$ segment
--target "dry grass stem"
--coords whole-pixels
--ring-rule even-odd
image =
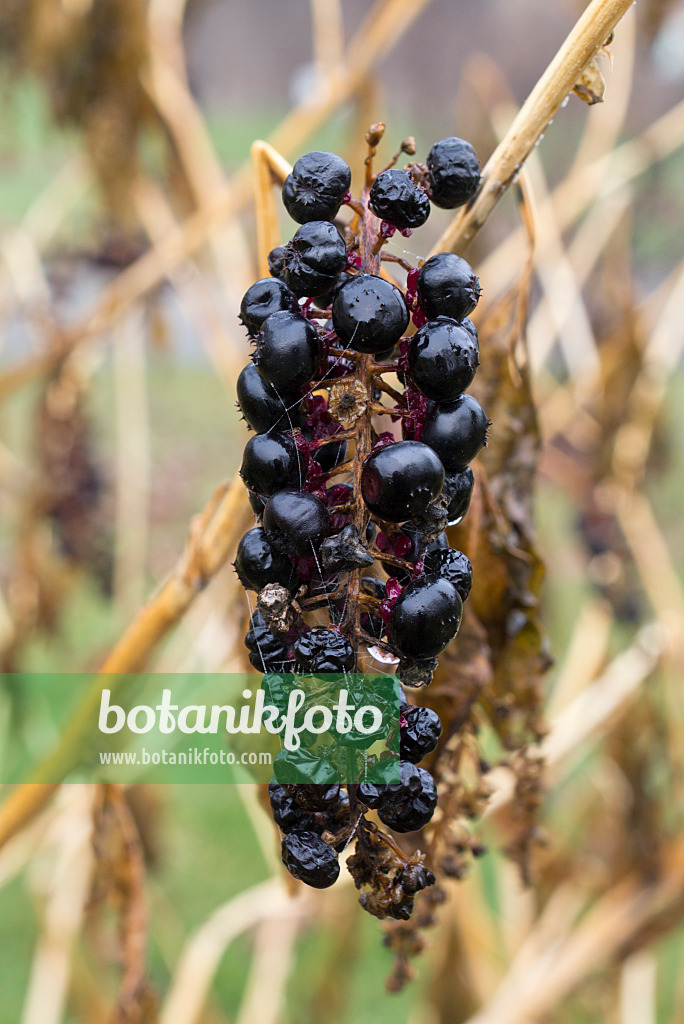
[[[531,92],[507,133],[484,168],[480,189],[475,197],[454,220],[436,243],[433,251],[452,250],[463,250],[483,225],[494,207],[509,186],[561,107],[581,72],[600,49],[616,26],[632,5],[632,0],[592,0]]]

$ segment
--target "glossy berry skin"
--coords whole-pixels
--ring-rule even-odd
[[[432,709],[418,706],[411,706],[403,709],[402,715],[407,725],[401,725],[400,746],[400,759],[416,764],[435,749],[442,731],[442,727],[439,717]]]
[[[427,221],[431,209],[429,199],[425,192],[417,186],[408,172],[395,168],[381,172],[377,177],[370,191],[369,204],[372,211],[379,217],[401,230],[417,228]]]
[[[258,519],[261,519],[267,500],[265,497],[256,494],[252,492],[249,492],[249,502],[253,512]]]
[[[402,441],[378,449],[370,454],[364,462],[361,477],[361,489],[364,501],[371,512],[383,519],[393,522],[402,522],[425,511],[430,503],[440,494],[444,479],[444,470],[440,460],[433,450],[421,442],[411,441]]]
[[[443,578],[419,577],[408,585],[399,596],[393,609],[389,625],[389,638],[397,651],[415,659],[435,658],[454,638],[460,625],[462,610],[462,601],[454,586]]]
[[[449,500],[447,515],[449,525],[453,525],[461,520],[468,511],[474,487],[474,475],[472,469],[468,466],[463,470],[446,472],[443,493]]]
[[[471,395],[464,393],[452,402],[436,404],[428,414],[421,433],[421,440],[435,450],[447,471],[462,471],[486,443],[490,422],[478,401]]]
[[[297,661],[298,671],[307,671],[315,673],[338,673],[351,670],[354,666],[355,658],[353,646],[347,637],[335,630],[322,628],[312,630],[297,640],[294,647],[294,651]]]
[[[240,318],[247,329],[250,336],[255,335],[260,329],[265,319],[273,313],[284,310],[293,311],[297,309],[296,297],[283,281],[272,277],[262,279],[251,285],[242,299],[240,311]]]
[[[427,260],[419,272],[417,282],[417,293],[421,309],[429,321],[443,315],[459,322],[471,313],[478,303],[481,291],[479,281],[472,268],[463,258],[451,253],[439,253]]]
[[[413,383],[426,397],[435,401],[447,401],[458,397],[472,382],[479,364],[479,348],[477,338],[456,321],[446,317],[440,317],[423,325],[412,339],[408,354],[409,371]]]
[[[337,292],[332,307],[332,324],[341,342],[360,352],[381,353],[397,343],[408,326],[409,313],[404,296],[393,284],[375,275],[361,274],[343,283]]]
[[[290,175],[286,179],[281,193],[284,205],[292,219],[301,224],[311,221],[322,220],[332,220],[337,214],[351,182],[351,172],[347,163],[338,155],[322,151],[312,151],[299,158],[296,162]]]
[[[394,830],[402,833],[416,831],[424,827],[432,818],[437,802],[437,795],[435,783],[431,775],[425,770],[403,759],[400,763],[400,783],[387,785],[361,784],[358,790],[359,799],[368,806],[377,810],[381,821]]]
[[[477,191],[480,181],[480,167],[478,158],[471,144],[465,140],[455,137],[450,137],[433,144],[427,159],[428,173],[428,185],[432,202],[441,208],[452,209],[464,205]]]
[[[470,561],[464,553],[456,549],[448,548],[444,550],[438,550],[427,553],[424,559],[425,570],[428,575],[442,578],[447,580],[454,586],[463,602],[468,598],[472,585],[472,567]]]
[[[280,490],[291,490],[301,486],[305,476],[302,458],[291,434],[274,431],[270,433],[257,434],[250,438],[245,447],[240,472],[240,476],[248,489],[262,496],[270,497]]]
[[[240,410],[247,424],[258,433],[264,433],[279,424],[284,429],[302,425],[304,418],[298,394],[280,395],[273,386],[260,375],[255,365],[250,362],[243,369],[237,378],[236,389]]]
[[[298,313],[282,311],[270,315],[264,322],[261,330],[256,339],[257,346],[254,361],[261,376],[275,387],[279,394],[284,395],[291,393],[310,383],[316,373],[321,357],[321,346],[316,330],[308,320]]]
[[[301,556],[310,556],[330,530],[330,511],[320,498],[307,492],[289,491],[280,491],[268,500],[263,515],[263,524],[270,542],[278,549],[287,554],[297,554]]]
[[[258,592],[271,583],[278,583],[290,589],[296,585],[296,575],[292,562],[284,555],[271,545],[263,528],[255,527],[243,536],[238,546],[234,567],[240,581],[244,587]]]
[[[344,239],[336,227],[328,221],[312,221],[301,226],[285,247],[282,264],[282,277],[294,294],[298,296],[315,296],[324,294],[334,287],[341,272],[347,264],[347,255]]]
[[[340,873],[340,866],[336,852],[315,833],[310,831],[287,833],[282,842],[281,852],[283,864],[294,877],[314,888],[322,889],[333,885]]]

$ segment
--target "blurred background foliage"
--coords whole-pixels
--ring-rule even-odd
[[[415,965],[417,980],[388,996],[384,980],[424,942],[413,930],[385,932],[359,909],[350,885],[292,898],[280,874],[275,833],[252,787],[105,791],[67,785],[0,850],[0,918],[4,935],[0,1024],[271,1021],[354,1022],[679,1024],[684,1017],[683,667],[684,273],[684,7],[673,0],[641,0],[622,21],[601,65],[606,101],[589,108],[573,95],[467,253],[483,281],[481,383],[495,427],[472,517],[453,537],[474,557],[476,613],[444,661],[432,700],[471,715],[463,740],[475,766],[453,798],[453,880]],[[452,133],[471,139],[484,163],[583,7],[584,2],[403,0],[252,0],[6,0],[0,9],[0,665],[0,736],[16,730],[44,754],[16,672],[95,670],[183,550],[190,520],[236,470],[247,433],[235,410],[234,381],[249,351],[236,317],[240,296],[256,275],[250,149],[254,138],[267,138],[291,160],[310,148],[333,148],[350,160],[358,187],[365,127],[382,118],[392,143],[412,134],[423,157],[434,140]],[[227,565],[147,659],[160,670],[240,670],[246,609]],[[512,644],[511,606],[490,597],[502,569],[490,540],[502,509],[528,545],[531,628],[543,559],[546,575],[539,611],[556,664],[543,680],[548,738],[527,748],[546,731],[529,650]],[[447,227],[448,214],[435,211],[422,233],[400,244],[415,263]],[[511,677],[525,736],[513,742],[504,723]],[[518,302],[528,302],[526,345],[516,331]],[[531,223],[536,240],[531,276],[525,281]],[[538,778],[539,753],[550,761],[543,788]]]

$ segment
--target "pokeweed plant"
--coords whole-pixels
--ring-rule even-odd
[[[424,163],[411,159],[400,168],[399,159],[416,155],[414,139],[405,139],[386,167],[376,173],[373,160],[386,126],[377,123],[369,128],[365,180],[360,196],[352,196],[350,167],[336,154],[314,151],[299,158],[281,187],[284,206],[299,226],[288,243],[268,253],[270,275],[250,286],[241,303],[241,318],[255,348],[237,381],[241,414],[255,432],[245,447],[240,473],[258,522],[240,541],[234,567],[243,586],[258,595],[245,641],[252,666],[264,673],[263,685],[272,700],[297,685],[298,678],[391,669],[405,688],[429,685],[440,654],[457,634],[473,579],[469,558],[449,545],[446,528],[463,520],[475,485],[470,463],[487,441],[490,422],[478,401],[467,392],[479,365],[478,333],[469,317],[480,298],[480,282],[467,261],[450,252],[438,253],[417,267],[384,248],[397,231],[406,237],[427,221],[433,204],[450,210],[464,205],[478,190],[481,166],[471,145],[460,137],[436,142]],[[409,855],[366,815],[371,811],[394,833],[416,833],[431,821],[438,802],[434,778],[419,763],[438,746],[442,726],[434,710],[409,703],[402,690],[399,729],[399,782],[365,771],[341,786],[324,752],[277,756],[268,797],[282,837],[282,861],[293,876],[319,889],[333,885],[340,873],[338,854],[354,841],[357,848],[347,861],[365,909],[379,918],[409,919],[416,893],[436,882],[419,849]]]

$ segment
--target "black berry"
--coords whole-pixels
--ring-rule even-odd
[[[247,291],[242,300],[240,311],[240,317],[248,332],[252,336],[259,331],[265,319],[273,313],[285,310],[294,311],[297,307],[297,302],[294,294],[283,281],[272,277],[262,279],[254,283]]]
[[[472,584],[472,567],[470,561],[464,553],[456,549],[448,548],[444,550],[437,550],[426,553],[424,560],[425,571],[428,575],[435,576],[448,580],[456,589],[463,602],[468,598]]]
[[[446,317],[440,317],[422,326],[411,340],[408,356],[409,371],[414,384],[425,396],[435,401],[446,401],[456,398],[471,384],[479,364],[479,350],[477,338],[456,321]]]
[[[329,629],[314,629],[297,640],[294,647],[298,670],[316,673],[338,673],[351,670],[354,666],[355,658],[354,650],[348,638],[335,630]]]
[[[268,498],[280,490],[294,489],[301,486],[304,477],[303,460],[291,435],[279,432],[255,434],[247,443],[244,450],[240,475],[247,489]]]
[[[406,724],[401,726],[400,747],[400,753],[401,759],[416,764],[436,748],[442,729],[441,723],[438,715],[430,708],[415,706],[408,706],[403,709],[402,714]]]
[[[282,277],[289,287],[297,296],[312,296],[321,295],[333,288],[339,275],[348,262],[344,239],[336,227],[328,221],[312,221],[301,226],[285,247],[282,264]]]
[[[280,394],[273,385],[262,377],[254,364],[249,362],[240,373],[237,380],[236,389],[239,406],[245,420],[252,429],[259,433],[266,432],[279,423],[283,429],[302,425],[303,417],[299,395]]]
[[[284,395],[291,393],[310,383],[316,373],[321,357],[321,346],[316,330],[308,320],[298,313],[282,311],[273,314],[266,319],[256,339],[257,347],[254,360],[260,375],[274,386],[279,394]]]
[[[380,448],[369,455],[364,462],[361,478],[361,488],[364,501],[371,512],[383,519],[396,522],[403,522],[420,513],[441,493],[444,477],[443,466],[433,450],[421,442],[403,441]]]
[[[479,281],[469,264],[462,258],[452,253],[442,252],[428,259],[419,272],[417,280],[417,294],[422,311],[429,320],[444,316],[460,321],[475,309],[481,292]]]
[[[445,472],[445,480],[442,493],[448,498],[447,516],[449,524],[452,525],[460,521],[468,511],[474,487],[474,475],[472,469],[468,466],[464,470],[450,471]]]
[[[480,167],[478,158],[471,144],[465,140],[455,137],[448,137],[434,144],[427,158],[428,174],[428,184],[432,201],[441,208],[452,209],[465,204],[478,190],[480,179]]]
[[[311,556],[312,550],[317,548],[330,529],[330,514],[326,505],[316,496],[306,492],[281,491],[272,496],[266,505],[263,515],[263,524],[270,541],[278,549],[288,554],[297,554],[303,556]]]
[[[409,173],[395,168],[381,172],[377,177],[370,191],[369,202],[371,208],[376,215],[401,230],[417,228],[426,222],[430,213],[430,202],[425,192],[417,186]]]
[[[337,292],[332,306],[333,326],[340,340],[357,351],[371,353],[382,353],[399,340],[408,326],[409,314],[404,296],[393,284],[375,275],[362,274],[345,281]]]
[[[256,611],[251,618],[251,627],[245,638],[245,645],[250,652],[249,659],[251,664],[260,671],[267,672],[288,672],[293,666],[289,646],[282,638],[272,633],[268,628],[260,612]]]
[[[337,214],[351,182],[351,172],[347,163],[339,156],[330,152],[314,151],[304,155],[297,160],[290,175],[286,179],[282,191],[282,197],[285,207],[292,218],[300,224],[317,220],[332,220]]]
[[[315,831],[315,821],[314,814],[304,808],[298,803],[290,789],[278,783],[271,783],[268,788],[268,793],[274,820],[278,826],[283,832],[300,831]]]
[[[289,872],[296,878],[315,888],[326,888],[334,884],[341,872],[336,852],[315,833],[310,831],[296,831],[288,834],[283,838],[281,850],[283,863]]]
[[[431,820],[437,803],[436,787],[432,776],[425,770],[403,759],[400,764],[400,782],[396,784],[361,784],[358,791],[359,799],[368,806],[377,810],[381,820],[395,831],[404,833],[419,830]]]
[[[393,609],[389,627],[390,638],[398,651],[415,659],[426,659],[436,657],[454,638],[459,628],[462,611],[462,601],[454,586],[448,580],[420,577],[410,583],[399,596]]]
[[[490,422],[479,403],[473,396],[466,393],[451,402],[436,404],[429,413],[421,433],[422,441],[435,450],[447,471],[462,471],[486,443]]]
[[[287,557],[272,546],[263,528],[257,527],[245,533],[239,544],[234,566],[239,579],[244,587],[258,592],[271,583],[278,583],[288,588],[294,585],[296,577],[292,563]]]

